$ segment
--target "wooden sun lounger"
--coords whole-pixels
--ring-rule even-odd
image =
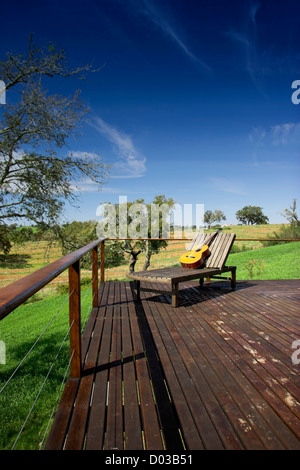
[[[178,307],[178,287],[180,283],[192,280],[199,279],[201,287],[205,278],[226,279],[230,279],[232,289],[235,289],[236,279],[236,267],[232,266],[226,267],[225,264],[231,248],[235,239],[235,234],[224,233],[220,233],[211,243],[209,248],[211,253],[207,259],[204,268],[193,269],[189,269],[178,266],[173,267],[156,269],[147,271],[131,272],[127,274],[127,277],[134,280],[137,300],[140,300],[140,290],[158,293],[166,293],[166,290],[153,289],[144,285],[141,287],[141,280],[147,283],[162,283],[171,285],[172,307]],[[187,250],[190,251],[194,246],[204,244],[205,240],[210,235],[201,233],[196,236]],[[232,273],[230,277],[221,277],[220,275],[228,272]]]

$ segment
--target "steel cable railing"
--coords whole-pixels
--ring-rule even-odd
[[[43,373],[43,380],[36,393],[31,394],[31,403],[29,410],[25,411],[26,417],[21,421],[19,429],[15,431],[17,435],[12,446],[15,449],[24,430],[28,428],[27,424],[37,404],[55,366],[67,340],[70,336],[70,356],[68,364],[64,371],[62,380],[54,406],[44,433],[43,442],[53,415],[69,370],[71,377],[79,377],[81,373],[81,334],[84,328],[92,308],[98,305],[98,245],[101,244],[101,254],[100,279],[104,281],[104,239],[100,239],[60,259],[14,283],[0,290],[0,320],[4,318],[14,310],[65,270],[69,268],[69,293],[67,297],[56,311],[42,331],[2,386],[0,391],[0,395],[16,375],[30,355],[33,354],[39,344],[54,321],[63,310],[67,303],[69,303],[69,327],[54,357],[51,358],[51,362]],[[91,250],[92,252],[92,263],[81,278],[80,274],[80,259]],[[89,286],[81,299],[82,281],[92,272],[91,280],[88,278]],[[81,323],[81,311],[84,312],[82,326]],[[27,392],[25,384],[25,397]],[[23,372],[28,375],[27,371]]]

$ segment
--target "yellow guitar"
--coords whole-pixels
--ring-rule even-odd
[[[180,260],[182,267],[190,269],[195,269],[201,267],[205,263],[205,259],[210,255],[209,244],[213,239],[222,229],[219,229],[215,232],[206,240],[204,245],[198,245],[184,255],[180,256]]]

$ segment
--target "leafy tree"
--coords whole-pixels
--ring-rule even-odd
[[[267,236],[274,239],[279,241],[275,242],[271,241],[263,243],[268,246],[269,245],[289,243],[286,240],[300,239],[300,222],[298,216],[296,212],[296,199],[294,199],[289,209],[285,209],[282,214],[288,221],[290,225],[282,225],[278,232],[275,231],[270,235]]]
[[[262,209],[261,207],[255,206],[246,206],[240,210],[237,211],[236,214],[237,219],[243,224],[259,224],[265,224],[269,221],[268,217],[263,214]]]
[[[118,243],[106,241],[105,245],[110,248],[109,255],[110,258],[116,250],[128,253],[130,257],[130,270],[133,271],[139,254],[145,251],[145,262],[143,268],[145,270],[149,267],[152,254],[157,253],[162,249],[167,247],[168,242],[165,240],[151,238],[163,238],[164,224],[169,224],[168,217],[175,202],[172,198],[167,198],[163,195],[157,195],[153,200],[151,204],[145,204],[144,198],[131,202],[126,202],[126,208],[121,209],[119,204],[108,204],[104,205],[104,219],[106,219],[107,225],[111,224],[115,224],[115,237],[119,233],[120,238],[131,238],[127,231],[128,227],[136,225],[137,232],[141,238],[149,238],[149,240],[125,240],[121,242],[121,247]],[[144,210],[146,232],[142,234],[142,228],[140,227],[141,211]],[[122,225],[126,227],[126,233],[124,237],[120,236],[120,228]],[[157,214],[154,209],[154,204],[157,209],[159,207],[164,210]],[[131,209],[135,208],[139,209],[139,204],[141,209],[134,213]],[[126,216],[126,220],[122,219]],[[155,237],[153,235],[155,232]]]
[[[287,207],[282,214],[288,221],[291,225],[299,225],[300,223],[298,216],[296,212],[296,199],[293,199],[292,205],[291,205],[288,210]]]
[[[67,149],[68,138],[79,134],[79,126],[88,109],[80,99],[78,91],[69,97],[48,93],[42,84],[46,80],[63,77],[73,77],[84,78],[84,72],[91,71],[89,66],[71,69],[67,65],[64,51],[56,51],[54,47],[44,48],[37,48],[30,37],[28,50],[26,55],[7,53],[6,60],[0,62],[0,76],[6,86],[7,104],[0,107],[0,216],[1,233],[8,236],[3,227],[8,219],[28,219],[40,224],[54,225],[62,211],[65,201],[74,202],[74,185],[79,184],[82,178],[87,178],[98,184],[102,184],[109,168],[98,157],[71,155]],[[18,96],[17,102],[13,103],[9,92],[14,89],[13,97]],[[7,241],[3,243],[7,246]]]
[[[226,217],[222,211],[218,210],[215,210],[213,213],[211,210],[207,210],[204,214],[204,223],[207,223],[208,225],[208,230],[212,224],[216,222],[221,222],[222,220],[226,220]]]

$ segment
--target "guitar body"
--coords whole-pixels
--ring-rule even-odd
[[[181,262],[182,267],[190,269],[195,269],[201,267],[205,263],[205,259],[210,255],[209,246],[210,243],[217,235],[222,229],[220,228],[206,239],[204,245],[198,245],[190,251],[184,255],[180,257],[179,261]]]
[[[181,256],[179,261],[181,262],[182,267],[190,269],[196,269],[200,267],[204,264],[205,260],[210,254],[209,248],[208,245],[205,245],[200,248],[200,246],[197,246],[190,251],[184,255]]]

